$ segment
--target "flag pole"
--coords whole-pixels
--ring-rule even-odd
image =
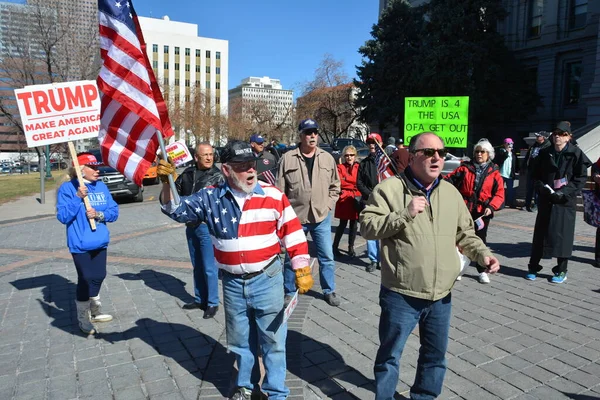
[[[180,198],[175,186],[175,183],[172,175],[170,174],[168,177],[170,189],[171,189],[172,197],[175,206],[179,205],[180,201]],[[161,132],[157,130],[156,133],[158,140],[163,159],[163,160],[168,161],[168,156],[165,147],[164,141]]]
[[[374,140],[374,141],[378,147],[379,147],[383,154],[388,160],[393,171],[396,177],[400,175],[397,170],[397,168],[395,164],[395,161],[390,158],[385,151],[381,145],[377,140]]]

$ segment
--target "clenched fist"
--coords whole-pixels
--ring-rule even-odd
[[[417,214],[422,213],[429,204],[425,196],[417,196],[412,198],[408,205],[408,211],[412,218],[415,218]]]

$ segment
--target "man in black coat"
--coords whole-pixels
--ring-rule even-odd
[[[376,142],[381,144],[382,140],[379,134],[375,133],[370,133],[367,138],[367,143],[370,149],[370,154],[360,162],[358,171],[357,186],[358,189],[361,193],[363,203],[368,199],[371,193],[378,182],[377,168],[375,158]],[[380,255],[379,242],[376,240],[367,240],[367,253],[371,263],[366,268],[366,272],[372,272],[376,269],[380,269]]]
[[[570,125],[562,121],[553,132],[553,145],[541,150],[538,157],[539,161],[534,171],[535,187],[539,194],[538,213],[535,224],[531,254],[526,279],[535,280],[538,272],[543,268],[538,264],[543,256],[556,257],[558,264],[552,268],[554,275],[551,279],[551,283],[563,283],[567,278],[567,265],[573,249],[577,198],[585,184],[587,179],[587,168],[592,164],[580,148],[570,143],[571,137]]]
[[[194,294],[194,301],[181,307],[188,310],[197,309],[204,310],[203,319],[213,318],[218,310],[219,299],[218,286],[218,272],[215,262],[213,246],[206,224],[202,223],[186,223],[186,234],[190,256],[193,268]],[[210,143],[202,142],[197,145],[194,154],[196,164],[185,169],[183,173],[176,179],[175,186],[180,196],[188,196],[206,187],[218,185],[224,180],[222,173],[214,164],[214,150]]]
[[[534,189],[534,185],[533,172],[538,162],[538,156],[540,151],[552,145],[548,138],[550,136],[550,132],[542,131],[535,133],[536,139],[532,146],[529,149],[525,157],[521,173],[525,172],[526,178],[526,192],[525,207],[528,212],[533,212],[537,206],[538,200],[538,196]],[[534,201],[534,205],[532,208],[532,199]]]

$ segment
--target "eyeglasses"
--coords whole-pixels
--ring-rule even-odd
[[[256,169],[256,161],[245,161],[247,162],[235,163],[228,163],[234,171],[239,172],[244,172],[249,170],[250,169]]]
[[[345,154],[344,157],[354,157],[357,155],[355,154]]]
[[[488,152],[485,150],[475,150],[474,153],[477,154],[482,154]]]
[[[318,131],[316,130],[306,130],[308,131],[303,131],[302,134],[308,136],[318,135]]]
[[[448,152],[448,150],[443,148],[441,149],[428,148],[424,148],[422,149],[415,149],[412,153],[422,152],[425,157],[433,157],[436,152],[437,152],[440,157],[445,157]]]
[[[558,132],[554,135],[558,136],[565,137],[567,136],[570,136],[570,132],[569,134],[567,131],[563,131],[559,133]]]

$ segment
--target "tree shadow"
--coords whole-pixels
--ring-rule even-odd
[[[145,269],[135,273],[126,273],[116,274],[115,276],[128,281],[142,280],[146,286],[154,290],[163,292],[175,297],[182,301],[184,304],[193,302],[195,298],[185,290],[186,283],[183,281],[169,274],[154,270]]]
[[[42,299],[36,299],[48,317],[52,318],[51,326],[58,328],[68,333],[75,334],[84,337],[88,336],[78,329],[75,301],[76,297],[76,284],[64,277],[56,274],[48,274],[46,275],[21,279],[10,282],[17,290],[28,290],[38,288],[42,288]]]
[[[136,338],[140,339],[153,348],[161,355],[172,359],[193,376],[206,382],[211,382],[223,397],[228,397],[233,389],[232,385],[233,367],[235,358],[233,354],[229,354],[224,346],[217,340],[186,325],[177,323],[160,322],[149,318],[143,318],[136,321],[136,326],[123,332],[101,333],[96,335],[96,339],[102,339],[113,344],[119,342]]]
[[[287,367],[289,372],[307,383],[316,387],[329,398],[338,398],[342,392],[350,396],[345,398],[361,399],[353,393],[354,389],[359,388],[374,393],[375,389],[374,381],[368,378],[362,373],[346,363],[342,355],[329,345],[307,336],[300,332],[290,329],[287,336]],[[407,399],[402,395],[396,392],[394,399]]]

